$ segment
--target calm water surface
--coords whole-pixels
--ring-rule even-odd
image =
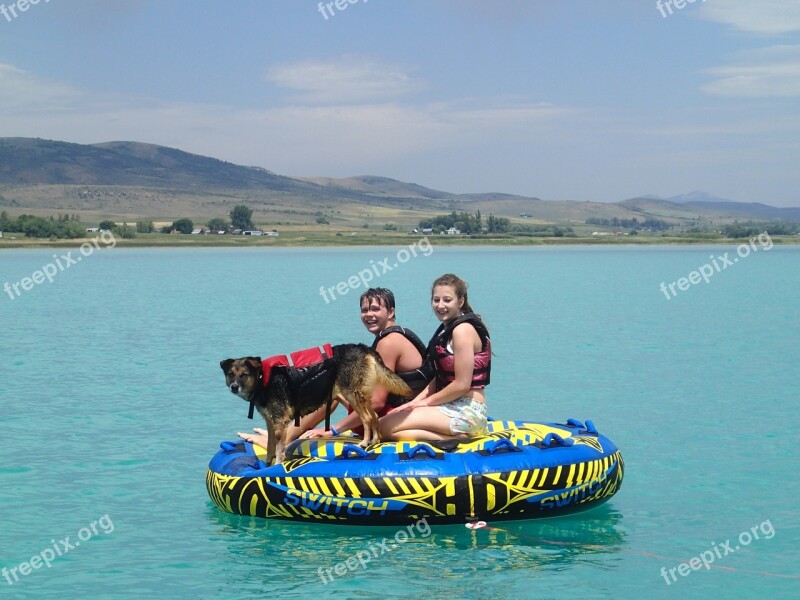
[[[298,249],[99,250],[18,297],[1,292],[2,344],[0,348],[0,565],[9,575],[0,577],[2,598],[329,598],[535,598],[800,597],[798,447],[800,249],[775,247],[755,253],[668,300],[658,285],[676,281],[733,247],[444,249],[398,262],[395,248]],[[218,362],[229,356],[284,353],[325,342],[371,341],[359,320],[358,289],[327,303],[319,292],[387,259],[392,269],[371,282],[395,290],[399,320],[427,339],[438,324],[428,307],[429,285],[440,273],[455,272],[471,283],[470,300],[490,326],[496,356],[488,396],[493,417],[543,420],[590,419],[621,448],[627,464],[623,489],[607,505],[575,517],[496,524],[496,529],[472,531],[460,526],[437,527],[387,551],[368,565],[325,584],[317,573],[395,535],[393,528],[354,528],[266,521],[223,514],[207,500],[204,471],[219,442],[250,426],[246,404],[226,392]],[[55,260],[51,250],[0,252],[0,284],[18,282]],[[715,568],[681,574],[677,564],[716,550]],[[22,576],[18,565],[56,549],[63,554]]]

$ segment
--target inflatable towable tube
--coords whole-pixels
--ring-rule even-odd
[[[512,421],[489,421],[489,434],[478,438],[448,440],[441,442],[408,441],[381,443],[363,449],[358,446],[359,438],[338,437],[297,440],[287,446],[284,464],[266,467],[264,449],[243,441],[222,442],[207,471],[206,484],[211,499],[221,510],[241,515],[347,525],[383,525],[412,523],[424,518],[431,523],[462,523],[475,520],[500,520],[548,517],[584,510],[602,504],[620,489],[625,464],[619,451],[609,439],[598,433],[591,421],[582,422],[572,419],[565,424]]]

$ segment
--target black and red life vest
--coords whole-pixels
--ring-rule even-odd
[[[371,348],[376,349],[378,344],[382,338],[392,333],[399,333],[409,340],[419,353],[422,358],[422,363],[420,367],[411,371],[399,371],[395,373],[411,388],[413,394],[410,399],[403,398],[392,394],[389,395],[388,404],[394,407],[398,406],[412,399],[427,386],[432,377],[432,372],[428,369],[427,352],[427,348],[421,340],[412,330],[395,325],[387,328],[377,334]]]
[[[333,352],[331,344],[327,343],[322,346],[322,349],[315,347],[291,353],[288,357],[285,355],[277,355],[262,360],[263,386],[266,387],[269,382],[271,371],[273,367],[290,367],[290,364],[296,369],[300,369],[320,364],[333,357]],[[289,357],[291,358],[291,363],[289,361]]]
[[[326,430],[329,426],[331,397],[336,375],[336,366],[333,356],[333,350],[331,344],[323,344],[322,349],[315,347],[291,353],[288,357],[284,355],[277,355],[262,360],[262,383],[265,388],[269,385],[271,375],[274,369],[283,370],[289,385],[293,402],[292,409],[323,399],[327,407],[326,414]],[[300,413],[294,412],[295,425],[299,425]],[[253,418],[253,405],[252,400],[248,418]]]
[[[428,346],[428,360],[436,379],[437,392],[455,380],[455,358],[450,346],[453,329],[463,323],[469,323],[475,328],[481,340],[482,345],[481,350],[474,355],[473,371],[470,389],[481,389],[490,384],[491,358],[491,343],[488,330],[478,316],[473,313],[466,313],[439,327],[431,339]]]

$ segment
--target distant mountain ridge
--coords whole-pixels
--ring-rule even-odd
[[[366,175],[346,178],[309,177],[297,178],[282,176],[263,168],[239,165],[159,145],[126,141],[108,142],[88,145],[34,138],[0,138],[0,187],[18,189],[11,198],[0,197],[0,204],[24,208],[136,213],[173,202],[170,195],[156,195],[144,209],[141,192],[133,192],[123,201],[112,193],[92,193],[88,201],[80,191],[62,192],[44,187],[111,186],[179,191],[183,194],[180,203],[169,209],[183,213],[194,208],[202,212],[216,214],[220,211],[214,205],[248,202],[262,205],[265,212],[277,203],[285,208],[282,219],[289,218],[294,214],[318,214],[342,203],[355,203],[350,212],[370,214],[370,209],[357,208],[364,205],[390,207],[394,210],[431,212],[480,211],[486,214],[533,218],[545,222],[583,223],[589,217],[631,219],[663,218],[675,223],[690,223],[698,220],[775,219],[800,220],[800,208],[779,208],[757,203],[737,203],[700,192],[664,199],[656,196],[646,196],[610,203],[544,199],[496,192],[458,194],[379,176]],[[208,195],[216,198],[206,203]]]
[[[0,138],[0,183],[19,185],[55,184],[74,185],[114,185],[190,189],[204,187],[246,189],[256,187],[268,187],[272,189],[295,189],[300,186],[308,188],[309,184],[255,167],[245,167],[167,147],[135,142],[112,142],[90,145],[26,138]]]
[[[347,178],[307,177],[298,179],[327,187],[334,187],[340,189],[348,189],[354,191],[378,196],[412,198],[443,199],[458,199],[458,195],[451,193],[432,189],[412,183],[408,183],[386,177],[372,176],[356,176]]]
[[[718,197],[703,191],[694,191],[689,193],[666,198],[667,201],[678,203],[719,203],[734,202],[728,199]]]
[[[0,184],[20,186],[45,185],[87,185],[148,187],[194,191],[203,190],[254,190],[334,200],[349,200],[371,203],[376,199],[391,204],[423,201],[434,209],[449,206],[454,202],[473,202],[490,199],[498,194],[479,194],[461,195],[432,189],[384,177],[364,176],[337,179],[320,177],[294,178],[278,175],[264,168],[238,165],[168,147],[137,142],[121,141],[87,145],[33,138],[0,138]],[[504,197],[527,200],[525,196],[503,195]]]
[[[767,205],[762,203],[746,202],[738,202],[714,196],[706,192],[700,191],[695,191],[687,194],[670,197],[665,201],[688,205],[696,208],[718,212],[728,212],[739,213],[751,217],[758,217],[768,219],[800,220],[800,207],[792,207],[784,208]]]

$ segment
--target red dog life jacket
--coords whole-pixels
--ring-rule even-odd
[[[299,351],[290,354],[291,360],[291,364],[286,355],[276,355],[262,360],[262,364],[263,384],[265,388],[268,385],[272,367],[277,366],[289,367],[292,365],[296,368],[308,367],[322,362],[327,358],[331,358],[333,353],[331,344],[327,343],[323,345],[322,350],[318,347],[314,347]]]
[[[291,392],[291,396],[297,405],[307,404],[307,399],[314,400],[322,396],[326,406],[330,407],[330,398],[335,379],[335,365],[332,347],[330,343],[322,345],[322,349],[315,347],[295,352],[290,354],[292,367],[286,355],[277,355],[262,360],[262,385],[267,388],[273,368],[284,369]],[[294,415],[295,425],[299,427],[300,413],[295,411]],[[253,419],[254,405],[251,401],[249,418]],[[329,429],[329,408],[326,412],[326,429]]]

